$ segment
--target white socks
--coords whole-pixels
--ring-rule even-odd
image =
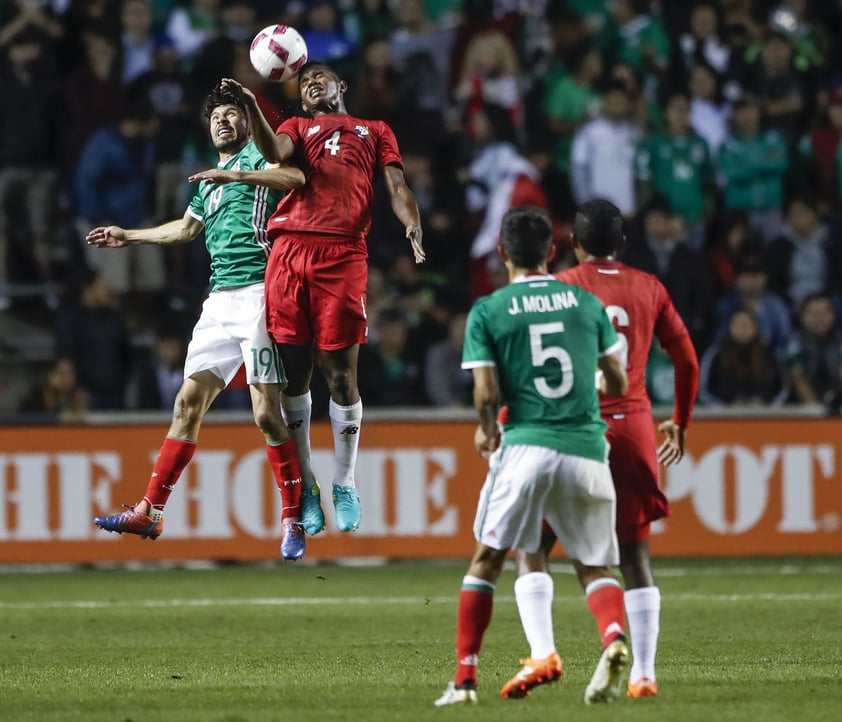
[[[297,454],[302,475],[302,479],[305,486],[312,486],[316,480],[312,467],[311,458],[310,432],[312,403],[311,392],[297,396],[288,396],[281,393],[281,406],[284,419],[291,432],[296,444]]]
[[[519,614],[526,638],[530,646],[530,657],[540,661],[556,651],[552,618],[552,606],[554,587],[552,576],[544,572],[530,572],[517,578],[514,585],[515,596]]]
[[[634,683],[644,676],[655,681],[655,661],[659,631],[661,597],[659,588],[654,586],[627,590],[624,595],[625,605],[631,639],[633,661],[629,680]]]
[[[329,412],[334,440],[335,454],[335,471],[333,484],[343,486],[355,486],[354,473],[359,443],[359,435],[362,418],[362,403],[359,401],[349,406],[340,406],[331,399],[329,405]]]

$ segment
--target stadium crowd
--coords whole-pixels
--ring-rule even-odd
[[[248,62],[249,40],[266,24],[285,23],[302,31],[311,59],[329,62],[352,88],[347,109],[356,116],[388,121],[400,142],[408,182],[422,210],[428,263],[415,265],[382,187],[376,190],[369,244],[369,342],[361,351],[359,384],[367,406],[469,406],[472,377],[459,366],[467,310],[473,300],[506,282],[495,250],[502,216],[509,208],[529,202],[548,208],[556,224],[557,271],[576,263],[566,239],[576,205],[597,196],[614,202],[627,220],[627,243],[620,259],[657,276],[668,289],[702,360],[700,404],[820,404],[837,413],[842,397],[842,89],[842,3],[807,0],[701,0],[693,2],[630,0],[9,0],[0,7],[0,77],[6,100],[0,107],[0,313],[48,327],[55,340],[52,356],[33,366],[16,410],[78,420],[89,409],[170,409],[179,384],[186,343],[206,291],[208,268],[203,239],[176,247],[139,246],[117,252],[85,247],[84,236],[94,225],[146,226],[181,216],[193,192],[186,177],[217,163],[199,112],[202,99],[221,77],[233,77],[255,91],[264,113],[275,122],[301,112],[296,82],[264,83]],[[654,402],[672,404],[670,359],[655,346],[649,363],[649,390]],[[245,380],[235,381],[216,406],[247,408]],[[326,390],[314,388],[314,416],[326,414]]]

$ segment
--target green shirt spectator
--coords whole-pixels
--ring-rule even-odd
[[[660,75],[668,68],[670,53],[670,45],[668,36],[661,22],[647,12],[648,3],[644,3],[639,0],[616,0],[612,6],[612,22],[603,32],[598,40],[599,49],[610,54],[616,62],[628,63],[639,76]]]
[[[665,133],[649,135],[642,143],[637,156],[637,176],[639,184],[639,206],[644,204],[649,195],[656,193],[666,197],[674,211],[683,217],[688,224],[696,223],[703,218],[708,205],[707,197],[713,181],[713,171],[707,143],[690,128],[689,100],[685,94],[674,94],[668,101],[666,110],[667,128]]]
[[[760,211],[781,210],[782,203],[784,176],[789,166],[788,147],[781,133],[761,129],[759,108],[753,101],[744,98],[735,105],[733,114],[734,130],[727,137],[720,151],[719,168],[725,182],[725,207],[729,210]]]

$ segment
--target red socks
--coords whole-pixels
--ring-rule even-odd
[[[144,498],[151,506],[162,510],[183,470],[192,458],[196,448],[196,442],[172,437],[166,437],[161,448],[153,469]]]
[[[620,636],[625,637],[625,631],[624,624],[625,620],[624,597],[622,589],[618,581],[612,578],[601,578],[587,585],[585,592],[588,606],[596,621],[603,648]]]
[[[278,445],[267,444],[267,454],[275,481],[281,493],[282,505],[281,521],[299,521],[301,517],[300,509],[302,476],[297,455],[295,440],[292,438]]]
[[[457,667],[454,683],[459,686],[466,682],[476,683],[478,659],[484,634],[491,620],[493,602],[494,584],[467,574],[463,579],[458,605],[456,643]]]

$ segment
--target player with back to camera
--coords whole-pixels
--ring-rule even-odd
[[[184,217],[153,228],[127,230],[116,226],[98,227],[90,231],[86,241],[93,246],[116,248],[138,243],[173,244],[191,241],[204,229],[211,262],[210,292],[192,334],[185,361],[184,380],[175,400],[172,422],[155,463],[144,497],[123,513],[95,518],[96,525],[105,530],[155,539],[162,533],[164,507],[176,482],[194,454],[202,421],[212,403],[245,363],[255,422],[265,437],[271,470],[282,497],[282,531],[281,556],[292,561],[303,557],[307,543],[300,520],[301,476],[295,441],[282,418],[279,395],[286,379],[265,324],[264,278],[270,246],[266,233],[266,221],[285,190],[304,185],[304,175],[296,166],[268,164],[251,139],[247,115],[240,99],[219,85],[207,97],[203,108],[212,142],[219,155],[219,167],[192,175],[189,180],[199,184]]]
[[[284,197],[269,222],[268,231],[273,247],[267,270],[266,296],[269,333],[278,346],[289,380],[282,396],[283,414],[296,440],[303,477],[302,518],[306,532],[315,535],[325,526],[319,490],[310,459],[311,379],[315,358],[324,373],[330,393],[329,413],[335,446],[333,497],[338,530],[353,531],[360,525],[361,509],[354,476],[363,410],[357,383],[358,346],[367,339],[366,305],[367,263],[366,235],[369,229],[375,172],[382,172],[394,214],[403,224],[417,264],[425,260],[419,209],[404,177],[402,160],[393,131],[382,121],[359,119],[348,114],[343,100],[348,87],[328,65],[312,61],[303,66],[298,77],[301,105],[309,117],[290,117],[274,131],[263,116],[252,92],[230,78],[221,81],[244,102],[257,147],[272,162],[294,161],[305,173],[307,184]]]
[[[570,555],[600,632],[604,649],[585,694],[586,702],[608,702],[616,698],[629,656],[624,634],[623,593],[609,566],[619,561],[615,524],[615,493],[606,458],[605,424],[600,417],[594,374],[600,368],[606,393],[616,396],[626,393],[627,381],[621,342],[602,304],[591,293],[550,276],[546,267],[553,252],[551,220],[544,210],[524,205],[504,215],[499,252],[508,272],[509,284],[476,302],[470,312],[465,335],[462,367],[472,370],[475,384],[474,401],[481,424],[474,437],[478,452],[492,455],[473,526],[477,544],[462,585],[458,604],[456,642],[457,666],[455,677],[435,704],[439,706],[476,702],[478,654],[491,616],[494,589],[510,547],[537,554],[541,545],[542,519],[546,521]],[[502,435],[496,415],[501,401],[509,408]]]
[[[588,290],[603,302],[625,346],[623,354],[630,388],[622,397],[600,394],[600,411],[608,427],[609,461],[617,497],[617,531],[633,660],[627,692],[628,697],[654,697],[658,692],[655,670],[660,611],[660,593],[652,574],[649,545],[650,523],[669,514],[668,502],[658,484],[658,464],[670,465],[679,462],[684,454],[686,431],[692,414],[699,378],[698,360],[686,328],[663,285],[655,277],[615,260],[624,243],[623,222],[619,209],[606,200],[592,200],[581,205],[575,216],[571,239],[579,264],[558,274],[556,278]],[[522,624],[531,648],[529,659],[522,660],[523,668],[500,691],[504,698],[524,698],[534,686],[557,679],[562,665],[555,648],[552,621],[553,581],[548,572],[547,558],[557,537],[547,528],[539,550],[534,553],[520,551],[517,557],[518,576],[514,589]],[[657,427],[666,436],[659,448],[645,385],[645,370],[654,335],[675,365],[675,403],[673,415]]]

